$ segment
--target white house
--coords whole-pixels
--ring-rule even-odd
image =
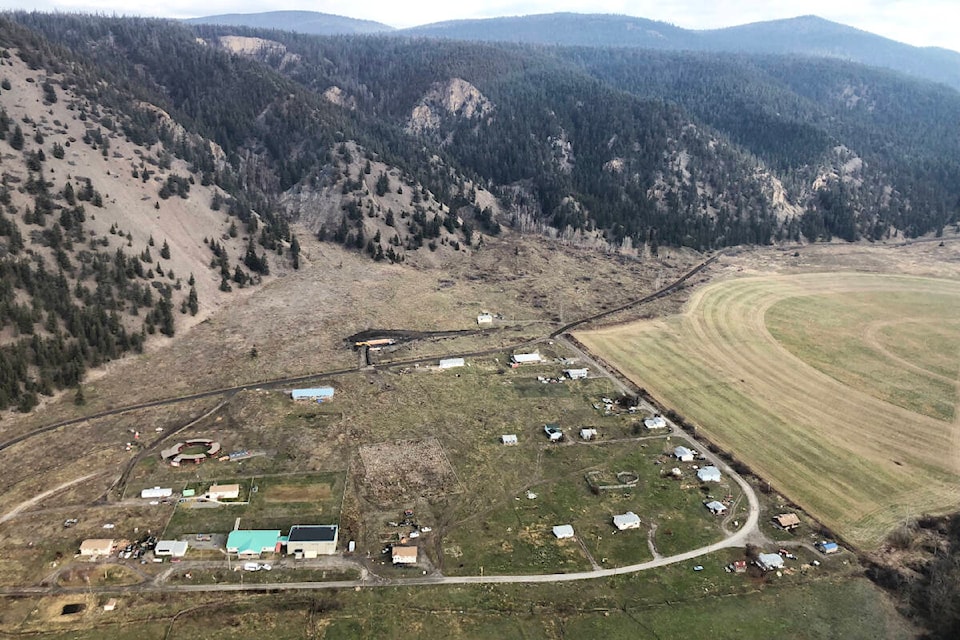
[[[524,353],[512,354],[511,359],[512,363],[517,365],[531,363],[538,363],[542,361],[541,355],[537,352],[531,353]]]
[[[644,424],[647,429],[659,429],[667,427],[667,423],[663,416],[657,415],[650,418],[644,419]]]
[[[507,445],[514,445],[518,444],[518,440],[516,434],[506,434],[501,436],[501,440],[502,444]]]
[[[706,508],[707,508],[715,515],[719,515],[724,513],[727,511],[727,507],[722,503],[718,501],[712,501],[705,504]]]
[[[114,539],[87,539],[81,542],[79,549],[80,555],[86,557],[92,557],[109,556],[112,552],[114,544]]]
[[[142,490],[140,494],[140,498],[149,499],[166,498],[172,496],[172,488],[162,488],[158,486],[151,488]]]
[[[613,516],[613,522],[617,529],[621,531],[629,529],[637,529],[640,525],[640,519],[636,514],[631,511],[629,511],[624,514],[616,515]]]
[[[584,440],[592,440],[598,436],[598,431],[594,428],[581,428],[579,432],[580,438]]]
[[[447,358],[439,360],[439,368],[443,370],[443,369],[447,369],[461,367],[465,366],[465,362],[464,358],[460,357],[454,358]]]
[[[721,482],[721,472],[716,466],[707,466],[698,470],[697,475],[698,479],[702,482]]]
[[[159,540],[154,549],[154,556],[162,556],[183,557],[186,553],[188,546],[188,542],[181,540]]]
[[[784,559],[778,554],[767,554],[763,553],[758,556],[756,564],[764,571],[777,570],[782,569],[784,565]]]
[[[393,564],[416,564],[418,548],[415,546],[398,546],[400,545],[392,547],[392,560]]]
[[[683,446],[677,446],[674,450],[674,456],[682,462],[690,462],[694,460],[694,453],[689,449]]]
[[[493,321],[493,317],[492,314],[486,313],[482,313],[477,316],[477,323],[479,326],[488,325],[492,325]]]
[[[557,539],[565,539],[574,537],[574,528],[570,525],[559,525],[553,527],[552,531]]]
[[[586,368],[582,368],[578,369],[566,369],[562,372],[569,378],[573,380],[584,379],[588,377],[589,370]]]
[[[209,500],[235,499],[239,498],[240,487],[239,484],[231,484],[219,485],[215,484],[210,487],[204,496]]]

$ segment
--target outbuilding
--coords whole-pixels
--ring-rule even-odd
[[[516,434],[506,434],[501,436],[501,440],[502,444],[507,445],[514,445],[518,444],[518,440]]]
[[[708,466],[702,468],[697,471],[697,477],[702,482],[721,482],[721,472],[716,466]]]
[[[559,525],[553,527],[552,531],[557,539],[566,539],[574,537],[574,530],[572,525]]]
[[[441,370],[461,367],[465,366],[465,359],[461,357],[456,357],[454,358],[447,358],[439,360],[439,367]]]
[[[722,503],[718,501],[714,500],[709,502],[705,504],[706,508],[711,511],[715,515],[721,515],[727,511],[727,507]]]
[[[159,556],[184,557],[188,548],[188,542],[184,540],[159,540],[154,549],[154,555]]]
[[[94,558],[111,555],[114,545],[114,539],[85,539],[81,544],[79,548],[79,552],[81,556]]]
[[[103,605],[103,611],[107,612],[114,611],[118,604],[116,598],[109,598]]]
[[[755,564],[764,571],[778,570],[783,568],[784,564],[783,558],[778,554],[774,554],[760,553]]]
[[[158,486],[151,488],[141,490],[140,497],[144,499],[150,499],[167,498],[172,496],[172,488],[162,488]]]
[[[841,550],[839,546],[836,542],[830,541],[819,541],[815,546],[821,553],[826,554],[830,554],[837,553]]]
[[[556,442],[562,440],[563,436],[563,433],[558,424],[552,423],[544,425],[544,431],[548,437],[551,442]]]
[[[694,454],[691,450],[686,447],[682,446],[677,446],[674,450],[674,456],[682,462],[690,462],[694,460]]]
[[[586,440],[592,440],[598,436],[598,431],[594,428],[581,428],[579,431],[579,435],[581,439]]]
[[[524,353],[512,354],[511,359],[512,363],[516,365],[532,363],[538,363],[543,360],[538,352],[534,352],[532,353]]]
[[[635,512],[629,511],[624,514],[616,515],[613,516],[613,522],[617,529],[621,531],[631,529],[639,529],[641,521]]]
[[[577,369],[566,369],[562,371],[570,380],[584,379],[588,377],[589,370],[586,368],[581,368]]]
[[[418,548],[415,546],[398,546],[400,545],[392,547],[392,564],[416,564],[418,555]]]
[[[263,553],[274,553],[279,551],[281,538],[279,530],[233,530],[228,535],[226,546],[226,552],[247,558],[258,557]]]
[[[799,517],[794,513],[785,513],[777,515],[773,519],[774,523],[780,528],[788,531],[797,528],[801,523]]]
[[[334,395],[334,387],[320,387],[316,388],[294,389],[291,393],[292,400],[315,400],[319,402],[323,402],[332,399]]]
[[[478,326],[492,325],[493,321],[493,315],[488,313],[482,313],[477,316],[477,322]]]
[[[287,554],[292,554],[299,558],[315,558],[320,555],[335,555],[338,538],[338,525],[293,525],[290,530],[287,540]]]
[[[665,428],[668,426],[666,421],[664,417],[659,415],[654,416],[649,418],[644,419],[644,425],[648,430]]]

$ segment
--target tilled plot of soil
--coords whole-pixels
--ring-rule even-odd
[[[381,503],[390,503],[413,497],[432,497],[459,491],[459,481],[438,440],[432,438],[424,440],[408,440],[361,446],[359,452],[363,467],[365,490],[369,498]]]

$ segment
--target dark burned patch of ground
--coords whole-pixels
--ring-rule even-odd
[[[429,331],[417,331],[397,329],[368,329],[347,337],[345,340],[352,346],[359,342],[381,339],[389,339],[394,340],[396,344],[418,340],[435,338],[454,337],[473,335],[482,332],[476,329],[469,330]]]

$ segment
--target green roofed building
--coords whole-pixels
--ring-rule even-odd
[[[236,554],[240,557],[258,557],[263,553],[276,553],[281,542],[281,535],[279,530],[235,530],[230,532],[227,539],[226,547],[227,553]]]

